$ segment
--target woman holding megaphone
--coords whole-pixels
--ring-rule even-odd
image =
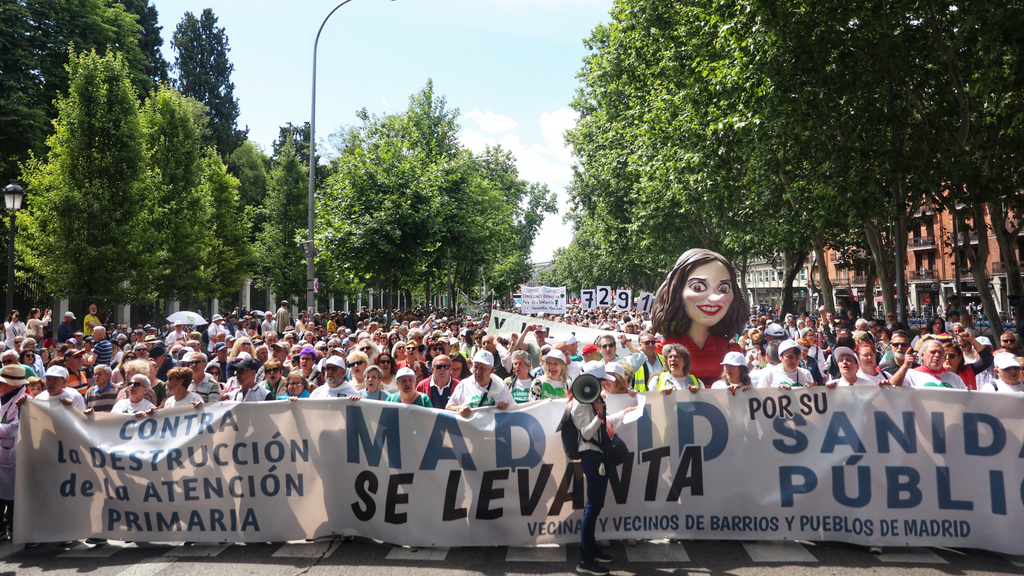
[[[601,576],[606,575],[610,572],[599,564],[611,562],[613,558],[598,548],[595,533],[598,517],[603,506],[607,487],[607,471],[605,454],[602,448],[614,435],[613,426],[620,424],[625,415],[637,407],[633,406],[610,415],[606,415],[606,408],[600,391],[612,381],[605,369],[604,363],[599,360],[586,363],[582,373],[568,393],[570,416],[580,434],[578,448],[586,485],[586,500],[581,531],[580,558],[576,572]]]

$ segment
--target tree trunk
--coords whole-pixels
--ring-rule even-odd
[[[425,281],[425,290],[426,306],[429,308],[433,306],[432,295],[431,288],[432,288],[430,275],[428,274]]]
[[[394,274],[393,271],[389,273],[388,280],[388,296],[386,306],[386,319],[384,327],[385,331],[389,330],[393,316],[393,278]]]
[[[1010,306],[1018,322],[1017,333],[1021,332],[1019,326],[1024,317],[1024,302],[1024,277],[1022,279],[1016,247],[1016,240],[1024,224],[1024,217],[1008,226],[1008,206],[1001,202],[992,202],[987,205],[993,233],[996,238],[1000,251],[1000,255],[1006,272],[1008,295],[1017,298],[1017,306]]]
[[[894,253],[886,244],[879,227],[874,220],[865,220],[865,233],[871,253],[877,275],[881,285],[884,312],[889,313],[896,313],[896,306],[894,288],[894,275],[888,264],[889,257]]]
[[[408,289],[403,290],[405,298],[404,305],[405,309],[413,309],[411,291]]]
[[[978,247],[976,252],[970,249],[970,244],[968,239],[968,249],[964,251],[970,265],[973,279],[976,285],[984,307],[985,316],[989,323],[992,336],[997,339],[1002,331],[1002,323],[991,292],[986,275],[986,267],[989,255],[988,230],[985,224],[984,203],[976,203],[972,206],[974,230],[978,233]],[[961,233],[969,239],[969,231],[961,227]]]
[[[816,264],[819,274],[820,291],[822,295],[822,303],[826,307],[826,311],[835,314],[835,303],[832,284],[829,273],[826,258],[825,260],[824,239],[824,235],[818,235],[813,238],[812,243],[816,260]]]
[[[748,269],[749,265],[749,260],[747,257],[743,257],[739,262],[738,273],[742,293],[745,301],[747,300],[748,289],[747,282]],[[748,306],[752,304],[749,301]]]
[[[780,313],[782,317],[789,313],[794,313],[793,283],[807,257],[806,253],[794,254],[787,251],[783,253],[785,276],[784,275],[782,308]]]
[[[865,276],[865,292],[864,317],[870,319],[877,316],[875,308],[874,291],[874,287],[877,280],[877,268],[872,262],[869,266]]]

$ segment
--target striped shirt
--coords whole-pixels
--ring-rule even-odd
[[[98,412],[110,412],[117,400],[120,388],[109,382],[107,388],[103,391],[98,391],[96,386],[91,386],[86,393],[85,398],[86,406],[92,408]]]
[[[110,365],[112,354],[112,347],[110,341],[106,340],[101,340],[96,342],[93,348],[93,352],[96,354],[96,359],[95,364]]]
[[[188,386],[188,391],[196,393],[203,399],[204,403],[216,402],[220,401],[220,385],[210,374],[205,374],[203,380],[197,385],[193,382]]]

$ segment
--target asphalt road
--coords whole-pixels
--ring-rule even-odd
[[[492,547],[437,549],[412,549],[361,539],[345,543],[337,539],[326,539],[313,543],[225,545],[135,544],[112,542],[105,546],[92,547],[80,542],[69,548],[48,544],[24,550],[7,542],[0,544],[0,575],[93,576],[191,576],[195,575],[238,576],[258,575],[275,576],[430,576],[530,574],[573,574],[578,552],[576,545],[529,548]],[[614,575],[679,574],[691,576],[767,574],[778,575],[945,575],[1024,574],[1024,557],[1009,558],[986,551],[937,548],[886,549],[877,555],[862,547],[838,543],[747,543],[735,541],[688,541],[676,544],[663,541],[629,546],[615,541],[607,549],[616,560],[609,566]]]

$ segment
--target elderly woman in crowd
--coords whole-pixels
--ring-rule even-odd
[[[397,393],[391,394],[387,397],[387,402],[392,402],[416,405],[429,408],[433,407],[429,395],[416,391],[417,379],[415,373],[409,368],[401,368],[396,375],[399,389]]]
[[[727,389],[731,391],[734,396],[737,389],[741,389],[744,391],[749,391],[753,385],[750,375],[750,371],[743,354],[736,352],[728,352],[722,361],[723,371],[720,379],[712,384],[711,389]]]
[[[284,371],[282,363],[275,358],[269,358],[263,366],[263,379],[260,385],[264,387],[272,397],[276,398],[285,393],[286,383],[283,377]]]
[[[661,350],[667,365],[667,369],[653,375],[646,385],[637,382],[637,391],[642,392],[653,390],[661,391],[667,394],[674,390],[689,390],[694,393],[699,389],[700,383],[690,372],[692,358],[687,348],[681,344],[668,344]]]
[[[348,367],[348,379],[351,385],[357,390],[362,390],[365,386],[363,379],[365,371],[368,367],[368,355],[358,350],[349,352],[346,358],[346,363]]]
[[[138,418],[152,415],[156,410],[156,405],[146,398],[146,392],[149,391],[149,379],[146,375],[139,373],[131,376],[125,389],[127,393],[126,397],[120,399],[116,402],[111,410],[111,413],[118,414],[133,414]]]
[[[275,397],[279,400],[308,398],[310,394],[308,388],[308,382],[299,369],[295,369],[290,372],[283,378],[284,388],[283,393],[280,393]]]

